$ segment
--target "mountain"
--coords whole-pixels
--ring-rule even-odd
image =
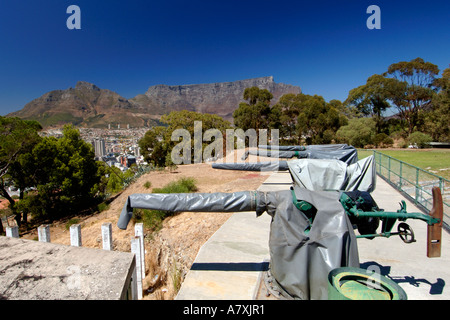
[[[130,103],[127,99],[112,91],[105,89],[100,89],[96,85],[86,82],[81,81],[76,84],[75,88],[69,88],[65,90],[55,90],[47,93],[25,105],[22,110],[10,114],[7,116],[16,116],[24,119],[35,120],[39,121],[43,127],[59,126],[67,123],[71,123],[77,126],[96,127],[106,127],[108,123],[114,124],[119,123],[129,123],[135,126],[142,126],[147,125],[153,120],[151,115],[141,114],[134,104]]]
[[[75,87],[64,90],[56,90],[49,92],[25,105],[22,110],[10,114],[7,116],[15,116],[25,119],[31,119],[39,121],[44,127],[57,126],[67,123],[71,123],[77,126],[92,127],[107,127],[107,125],[128,124],[133,127],[142,127],[156,124],[161,115],[166,114],[172,111],[185,110],[215,114],[231,121],[233,112],[243,100],[243,93],[246,88],[256,86],[260,88],[269,90],[274,96],[272,103],[276,103],[281,96],[288,93],[301,94],[300,87],[275,82],[272,76],[230,82],[203,84],[196,84],[172,86],[164,85],[151,86],[145,94],[140,94],[129,100],[112,91],[99,88],[93,84],[81,81],[77,83]]]

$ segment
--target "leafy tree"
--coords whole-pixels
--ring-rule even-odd
[[[403,61],[389,65],[387,72],[382,75],[393,80],[389,84],[389,90],[391,95],[388,99],[395,105],[399,112],[401,118],[406,122],[408,134],[411,134],[420,123],[421,112],[427,108],[431,107],[431,102],[434,95],[433,89],[439,70],[437,66],[429,62],[425,62],[422,58],[417,58],[410,61]]]
[[[59,139],[53,137],[45,138],[35,146],[24,164],[28,172],[33,172],[33,176],[36,192],[30,192],[18,205],[21,210],[32,212],[35,217],[45,219],[56,219],[88,208],[96,202],[100,192],[101,175],[104,170],[102,165],[93,160],[95,156],[92,146],[81,139],[79,131],[71,126],[64,126],[63,137]]]
[[[276,121],[272,120],[270,124],[271,127],[280,130],[280,136],[284,138],[281,139],[281,143],[294,144],[301,144],[301,139],[297,133],[297,119],[301,111],[301,96],[293,94],[284,94],[279,100],[272,108],[271,117],[278,120]]]
[[[273,96],[267,89],[260,89],[257,87],[252,87],[250,88],[246,88],[242,97],[249,102],[241,102],[238,108],[233,113],[234,125],[244,130],[253,129],[258,133],[259,129],[267,129],[269,124],[269,119],[271,111],[270,102]]]
[[[390,107],[388,100],[392,97],[392,89],[395,88],[395,82],[396,80],[383,77],[384,76],[376,74],[368,78],[366,84],[353,89],[349,93],[348,97],[344,104],[354,105],[359,112],[366,116],[370,116],[375,119],[377,132],[380,133],[381,131],[383,120],[382,115],[384,111]]]
[[[160,126],[151,128],[138,143],[145,160],[157,167],[163,167],[172,165],[170,156],[173,148],[178,142],[172,140],[172,133],[178,129],[185,129],[189,133],[191,140],[191,148],[194,149],[194,125],[196,121],[201,123],[202,138],[207,129],[216,129],[220,131],[223,137],[227,129],[231,128],[230,123],[219,116],[210,114],[204,114],[185,110],[180,111],[174,111],[167,115],[162,116],[160,121],[167,126]],[[202,152],[208,143],[201,141],[202,145]],[[191,160],[194,160],[194,152],[191,152]]]
[[[164,167],[166,160],[166,155],[169,151],[169,146],[165,140],[166,135],[168,130],[167,127],[159,126],[152,128],[145,133],[144,137],[139,140],[138,144],[145,161],[157,167]]]
[[[300,110],[296,125],[298,136],[305,138],[307,144],[326,144],[331,143],[335,136],[336,131],[343,125],[347,125],[347,118],[343,115],[331,104],[326,102],[322,96],[314,95],[315,96],[300,94],[296,96],[299,101],[299,110]]]
[[[426,130],[432,137],[434,141],[445,142],[450,141],[450,67],[444,70],[441,78],[436,79],[435,85],[438,89],[438,93],[434,95],[432,102],[433,108],[426,116]]]
[[[12,118],[0,117],[0,195],[7,199],[10,203],[10,207],[15,217],[17,223],[20,227],[21,221],[21,213],[15,209],[15,202],[7,191],[7,184],[12,183],[21,190],[19,198],[22,199],[24,190],[32,184],[23,167],[23,161],[34,145],[40,141],[38,133],[42,128],[38,122],[32,121],[22,120],[18,118]]]

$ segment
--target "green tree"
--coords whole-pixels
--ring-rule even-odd
[[[96,203],[100,194],[101,175],[104,170],[102,165],[94,160],[95,155],[92,146],[81,139],[79,131],[71,126],[64,126],[63,137],[59,139],[51,137],[42,139],[33,149],[25,164],[28,172],[33,172],[33,176],[36,192],[30,192],[18,205],[20,209],[29,212],[33,212],[33,216],[43,219],[55,219],[87,209]]]
[[[165,139],[168,131],[167,127],[158,126],[152,128],[145,133],[144,137],[139,140],[138,144],[140,148],[142,154],[145,160],[156,167],[164,167],[166,162],[166,156],[169,151],[169,145]]]
[[[331,104],[326,102],[322,96],[314,95],[315,96],[300,94],[298,96],[300,110],[296,125],[298,136],[305,138],[307,144],[326,144],[330,143],[334,140],[336,131],[343,125],[347,125],[347,118],[343,115]]]
[[[235,126],[244,130],[255,129],[258,134],[258,129],[267,129],[269,126],[271,109],[270,102],[273,96],[267,89],[260,89],[257,87],[251,87],[244,90],[243,98],[248,102],[241,102],[238,108],[233,112],[234,124]]]
[[[431,102],[434,95],[434,90],[433,90],[437,75],[439,74],[439,68],[435,65],[429,62],[425,62],[422,58],[417,58],[410,61],[403,61],[392,64],[388,67],[388,71],[382,75],[395,81],[390,81],[390,100],[398,110],[401,118],[406,122],[407,128],[407,133],[411,134],[420,124],[422,113],[426,108],[431,107]]]
[[[432,137],[434,141],[445,142],[450,141],[450,67],[444,70],[441,78],[436,79],[435,84],[439,91],[434,96],[432,102],[433,109],[426,115],[426,130]]]
[[[20,194],[19,198],[22,199],[24,190],[32,185],[26,171],[23,167],[23,163],[27,155],[31,150],[40,140],[38,133],[42,128],[38,122],[22,120],[18,118],[12,118],[0,117],[0,195],[7,199],[10,203],[10,207],[15,217],[16,222],[20,227],[21,221],[21,212],[16,210],[14,201],[7,191],[7,184],[13,184],[20,189]]]
[[[172,140],[172,133],[178,129],[185,129],[189,133],[191,140],[191,149],[194,149],[194,126],[195,122],[200,122],[202,137],[207,130],[212,129],[217,129],[222,133],[222,137],[225,136],[226,130],[231,128],[231,124],[219,116],[210,114],[205,114],[184,110],[181,111],[174,111],[167,115],[161,116],[161,122],[167,126],[154,127],[147,131],[143,138],[138,143],[145,160],[157,167],[163,167],[172,165],[170,156],[173,148],[178,142]],[[201,140],[202,148],[202,152],[208,143]],[[194,152],[191,152],[191,160],[194,160]]]
[[[300,114],[301,110],[301,95],[289,94],[284,94],[272,108],[271,115],[272,118],[276,119],[276,121],[272,120],[270,124],[272,128],[279,129],[280,137],[283,137],[280,142],[283,144],[301,144],[301,138],[297,132],[297,119]]]
[[[394,88],[396,80],[383,77],[384,76],[376,74],[368,78],[366,84],[353,89],[349,93],[347,100],[344,103],[348,105],[354,105],[358,111],[364,115],[373,117],[376,123],[377,133],[381,133],[382,123],[383,125],[383,120],[382,113],[391,106],[388,101],[392,96],[392,89]]]

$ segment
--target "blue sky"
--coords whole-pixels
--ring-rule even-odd
[[[201,83],[225,82],[264,76],[274,76],[275,81],[300,86],[305,94],[320,94],[327,100],[336,99],[345,100],[349,90],[365,83],[369,76],[386,71],[390,64],[420,57],[437,65],[442,70],[450,66],[450,1],[351,1],[268,1],[264,0],[188,1],[110,0],[106,1],[64,0],[36,1],[32,0],[1,0],[0,5],[0,116],[20,109],[28,102],[51,90],[73,88],[78,80],[88,81],[100,87],[112,90],[129,99],[143,93],[152,85],[161,84],[175,85]],[[373,3],[381,8],[381,30],[370,30],[366,27],[367,7]],[[66,27],[67,7],[74,4],[81,8],[81,30],[70,30]]]

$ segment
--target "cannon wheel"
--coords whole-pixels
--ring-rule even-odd
[[[414,232],[413,231],[408,224],[404,223],[400,223],[397,228],[400,238],[406,243],[410,243],[415,242]]]

